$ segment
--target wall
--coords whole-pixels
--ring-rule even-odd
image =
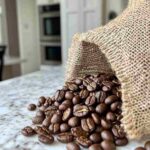
[[[20,54],[21,58],[26,60],[26,62],[21,64],[22,75],[23,74],[24,74],[32,72],[40,69],[40,62],[41,64],[40,56],[39,31],[39,27],[38,14],[37,9],[36,0],[17,0],[17,1],[18,21],[20,46]]]

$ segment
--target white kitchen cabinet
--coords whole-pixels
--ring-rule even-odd
[[[78,32],[86,32],[86,31],[102,25],[102,0],[61,0],[61,18],[62,36],[62,40],[63,58],[63,64],[66,64],[68,49],[70,47],[73,35]]]

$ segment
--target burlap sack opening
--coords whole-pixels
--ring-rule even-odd
[[[111,22],[105,26],[90,31],[86,33],[81,34],[77,34],[74,38],[69,54],[67,77],[68,78],[81,76],[85,73],[95,74],[95,73],[103,71],[110,72],[115,71],[116,75],[120,81],[122,85],[123,113],[123,118],[122,122],[127,133],[130,139],[135,139],[140,138],[146,135],[150,135],[150,0],[130,0],[128,7],[121,15]],[[109,63],[111,64],[111,69],[109,64]]]

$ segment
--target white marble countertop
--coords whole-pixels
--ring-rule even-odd
[[[36,136],[29,138],[25,137],[21,135],[20,130],[24,127],[32,124],[31,119],[35,112],[29,112],[27,109],[27,105],[31,103],[36,103],[38,97],[43,95],[45,96],[49,96],[54,94],[54,92],[62,86],[64,81],[64,73],[62,68],[60,67],[44,67],[42,70],[34,73],[17,78],[5,81],[0,83],[0,150],[64,150],[66,149],[64,144],[61,144],[57,142],[51,145],[45,145],[39,142]],[[135,147],[139,145],[143,144],[143,141],[132,141],[125,147],[118,148],[118,150],[134,150]]]

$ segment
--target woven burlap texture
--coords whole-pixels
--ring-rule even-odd
[[[146,135],[150,135],[150,0],[130,0],[128,6],[124,12],[118,17],[105,26],[97,28],[86,33],[78,34],[74,37],[72,46],[69,51],[69,55],[67,77],[69,80],[72,77],[77,77],[81,76],[85,73],[95,74],[102,71],[111,72],[110,65],[112,69],[116,74],[122,85],[123,113],[123,117],[122,122],[125,129],[130,139],[137,139],[142,137]],[[107,60],[104,58],[106,56]]]

